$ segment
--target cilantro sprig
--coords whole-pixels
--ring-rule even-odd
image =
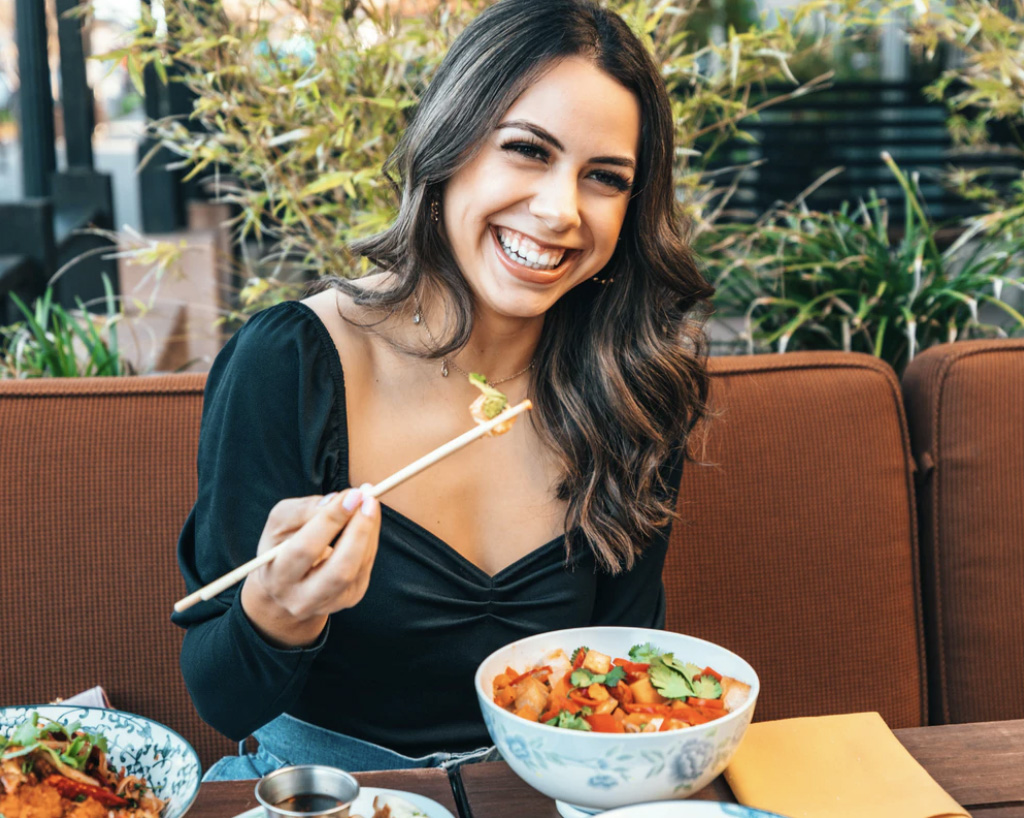
[[[663,653],[650,643],[633,646],[629,652],[630,659],[636,662],[644,662],[650,665],[648,673],[652,685],[662,696],[672,699],[694,698],[717,699],[722,695],[721,684],[712,676],[703,674],[702,668],[692,663],[679,661],[672,653]]]
[[[551,719],[548,720],[544,723],[550,725],[557,727],[585,731],[592,731],[590,724],[583,717],[587,715],[591,715],[592,711],[590,707],[582,707],[576,715],[565,709],[561,709],[557,715]]]
[[[641,645],[634,645],[630,650],[628,654],[631,660],[638,663],[650,663],[656,657],[661,655],[661,651],[648,642]]]
[[[592,684],[603,684],[611,687],[615,687],[619,681],[624,680],[626,675],[624,669],[620,666],[615,666],[608,673],[602,674],[596,674],[586,668],[580,668],[572,672],[570,679],[570,684],[574,687],[588,687]]]
[[[662,696],[672,699],[683,699],[694,695],[692,686],[689,679],[670,666],[660,661],[651,662],[649,677],[652,685]]]

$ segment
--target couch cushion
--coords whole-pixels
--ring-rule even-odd
[[[1024,694],[1020,691],[1024,669],[1024,339],[967,341],[933,347],[916,358],[903,374],[903,385],[914,453],[919,463],[919,498],[926,632],[928,641],[932,720],[936,722],[971,722],[1024,717]]]
[[[168,621],[174,601],[185,591],[176,563],[176,539],[196,494],[195,458],[205,377],[199,374],[155,377],[0,381],[0,550],[4,591],[0,596],[0,619],[4,624],[0,705],[43,703],[99,684],[105,687],[114,706],[162,722],[185,736],[200,754],[205,767],[235,745],[202,723],[191,704],[177,663],[183,633]]]
[[[720,643],[747,659],[758,672],[763,689],[755,712],[758,720],[859,711],[878,711],[892,728],[924,724],[926,697],[911,460],[897,377],[887,365],[867,355],[812,352],[711,359],[711,408],[717,415],[708,426],[705,451],[694,437],[690,450],[707,465],[686,464],[666,570],[668,628]]]

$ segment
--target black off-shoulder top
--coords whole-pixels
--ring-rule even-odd
[[[489,744],[473,688],[475,668],[490,652],[516,639],[553,629],[604,624],[661,627],[664,621],[664,593],[661,576],[669,533],[666,528],[647,548],[633,570],[613,576],[599,570],[586,543],[573,532],[545,543],[492,577],[415,522],[382,503],[383,522],[379,549],[366,596],[355,608],[335,613],[317,643],[306,649],[278,649],[258,636],[241,608],[237,586],[172,618],[186,630],[180,665],[198,712],[207,722],[231,738],[240,739],[282,713],[413,756],[439,751],[463,751]],[[326,327],[308,306],[288,301],[253,316],[225,346],[212,367],[205,390],[198,458],[198,497],[178,540],[179,563],[190,592],[253,557],[270,508],[283,498],[339,491],[349,486],[344,376],[339,357]],[[666,465],[668,486],[678,487],[681,459]]]

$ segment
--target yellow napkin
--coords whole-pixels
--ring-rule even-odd
[[[970,815],[946,793],[900,743],[877,712],[793,719],[751,724],[724,775],[739,803],[794,818],[944,818]]]

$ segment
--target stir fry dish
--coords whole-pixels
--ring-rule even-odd
[[[108,745],[104,736],[83,731],[78,722],[67,725],[33,714],[6,736],[0,736],[0,816],[7,818],[157,818],[166,802],[155,797],[145,780],[110,769],[107,758]]]
[[[493,679],[494,703],[522,718],[561,728],[608,733],[640,733],[673,730],[706,723],[738,709],[749,698],[750,685],[721,674],[711,668],[680,661],[671,653],[665,653],[648,643],[631,647],[628,659],[612,657],[584,646],[577,648],[569,658],[561,648],[548,655],[546,663],[520,673],[510,667]]]

